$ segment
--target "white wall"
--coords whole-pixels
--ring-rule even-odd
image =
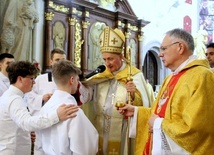
[[[39,21],[36,25],[33,32],[33,46],[34,44],[33,51],[33,59],[41,64],[41,66],[43,66],[42,61],[43,63],[43,57],[44,53],[43,55],[44,49],[44,27],[45,29],[44,24],[44,12],[41,10],[44,10],[44,0],[36,0],[35,3],[35,7],[37,8],[39,16]]]

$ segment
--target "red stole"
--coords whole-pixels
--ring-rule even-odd
[[[164,118],[167,105],[168,105],[168,102],[174,89],[174,88],[176,85],[179,79],[186,71],[187,70],[184,70],[175,75],[173,75],[167,85],[165,90],[164,90],[162,95],[161,96],[157,105],[154,113],[160,117],[160,118]],[[151,155],[152,140],[151,133],[146,144],[145,151],[144,149],[143,155]]]

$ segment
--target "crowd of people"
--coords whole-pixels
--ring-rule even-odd
[[[206,59],[199,59],[193,54],[194,50],[194,41],[192,35],[185,30],[176,28],[168,31],[162,41],[160,48],[159,56],[165,67],[171,70],[172,74],[168,75],[164,80],[155,101],[148,88],[148,84],[145,80],[143,73],[138,69],[130,64],[128,60],[123,56],[123,52],[125,41],[125,37],[121,30],[111,28],[106,26],[101,33],[99,37],[100,43],[100,50],[106,70],[101,73],[96,74],[83,81],[80,81],[81,70],[70,61],[66,59],[65,51],[61,49],[53,49],[51,52],[51,57],[50,61],[51,71],[47,73],[35,77],[37,70],[33,63],[26,61],[15,61],[14,56],[8,53],[4,53],[0,54],[0,145],[0,155],[31,155],[31,143],[35,138],[34,154],[37,155],[49,154],[54,155],[66,154],[81,155],[108,155],[112,154],[125,155],[157,155],[180,154],[185,155],[196,154],[210,154],[214,153],[214,149],[212,146],[214,142],[214,123],[212,119],[214,115],[213,111],[214,107],[214,97],[211,92],[214,86],[214,43],[211,43],[206,46]],[[87,105],[90,111],[84,112],[81,108],[82,105]],[[131,79],[129,73],[131,69]]]

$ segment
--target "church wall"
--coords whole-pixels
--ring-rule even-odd
[[[43,60],[44,56],[43,58],[44,48],[44,30],[45,32],[44,27],[44,12],[40,10],[44,10],[44,6],[45,4],[44,0],[37,0],[35,4],[38,11],[40,21],[36,25],[34,29],[33,36],[33,59],[38,62],[39,62],[42,67],[43,65]]]
[[[143,54],[140,61],[144,62],[144,61],[147,51],[151,50],[155,52],[156,52],[155,56],[158,61],[160,60],[158,56],[158,50],[152,50],[155,48],[159,48],[160,46],[165,33],[166,32],[171,29],[176,28],[183,28],[185,23],[183,21],[185,16],[189,16],[191,19],[192,23],[191,28],[191,32],[193,36],[194,36],[197,31],[199,30],[198,21],[198,16],[197,14],[199,7],[198,1],[192,1],[192,4],[187,3],[179,1],[179,5],[173,7],[169,5],[172,1],[162,3],[162,0],[155,0],[156,4],[156,6],[153,0],[150,1],[151,4],[145,4],[147,5],[142,5],[146,2],[142,0],[141,2],[137,3],[132,2],[132,0],[129,0],[130,3],[134,10],[138,9],[137,13],[138,12],[140,12],[138,8],[141,8],[142,12],[137,14],[138,17],[148,21],[150,21],[150,23],[143,28],[144,35],[143,44]],[[157,64],[159,65],[158,76],[158,83],[161,84],[164,78],[171,73],[171,71],[163,66],[162,61],[161,64]],[[146,7],[146,6],[149,6],[148,10]],[[141,7],[139,6],[145,6],[145,7]],[[148,11],[146,13],[146,8]],[[161,6],[159,5],[162,4]]]
[[[156,2],[154,4],[154,0],[148,1],[147,0],[145,4],[145,0],[139,1],[129,0],[129,2],[131,5],[138,18],[147,21],[151,22],[143,28],[143,42],[140,43],[142,46],[140,53],[141,53],[140,61],[143,65],[146,54],[146,52],[150,50],[155,48],[157,49],[160,45],[165,32],[173,28],[179,27],[182,28],[185,23],[183,23],[183,18],[186,16],[190,16],[192,23],[191,28],[191,32],[194,36],[199,29],[199,23],[198,25],[199,18],[198,14],[200,5],[198,1],[192,1],[192,4],[185,3],[184,1],[178,0],[179,5],[175,5],[171,6],[167,5],[169,3],[165,3],[163,5],[159,5],[164,0],[155,0]],[[45,27],[44,6],[45,0],[35,0],[35,6],[38,12],[39,16],[39,22],[35,24],[33,31],[33,47],[32,49],[33,53],[32,55],[34,60],[39,62],[41,66],[43,66],[44,54],[45,51],[44,46],[45,39],[44,38]],[[160,66],[164,64],[159,64],[160,71],[158,71],[158,77],[160,84],[166,75],[167,76],[171,71]],[[2,20],[4,6],[1,4],[8,5],[9,0],[1,0],[0,11],[0,15]],[[95,15],[91,14],[91,23],[89,29],[91,28],[93,24],[97,21],[103,21]],[[157,61],[158,59],[158,50],[154,50]],[[107,25],[114,26],[113,23],[109,23],[107,20]],[[89,64],[89,69],[95,68]],[[147,7],[150,9],[146,12]],[[88,62],[91,63],[90,57]],[[1,31],[1,25],[0,26],[0,33]],[[148,6],[147,3],[151,3]],[[138,8],[135,8],[137,4]],[[133,37],[133,34],[130,36]],[[138,63],[138,60],[135,62]],[[67,44],[66,49],[67,51]]]

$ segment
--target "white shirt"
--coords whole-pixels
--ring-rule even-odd
[[[96,155],[96,154],[98,150],[98,134],[96,130],[84,113],[81,109],[79,109],[76,117],[72,118],[46,129],[39,131],[39,135],[42,140],[42,149],[44,150],[45,154],[46,155]],[[68,93],[63,91],[57,90],[56,90],[53,95],[49,100],[43,107],[40,112],[46,114],[55,109],[61,104],[64,103],[73,103],[77,104],[74,97],[72,96]]]
[[[27,103],[27,105],[32,115],[34,115],[38,114],[42,106],[42,101],[43,95],[48,94],[48,93],[53,94],[57,87],[52,76],[51,75],[51,79],[49,82],[48,73],[44,73],[46,74],[39,75],[35,80],[35,83],[31,92],[25,94],[25,99]],[[88,95],[89,97],[89,90],[84,87],[80,82],[80,86],[79,91],[81,95],[80,96],[80,100],[83,104],[88,102],[89,100]]]
[[[25,94],[25,99],[27,103],[29,109],[31,113],[31,114],[35,115],[38,114],[42,106],[42,101],[43,95],[50,93],[52,93],[56,90],[56,86],[55,81],[54,83],[52,76],[50,82],[48,79],[48,73],[40,75],[35,79],[35,85],[34,83],[33,88],[31,92]]]
[[[52,94],[53,94],[57,87],[54,81],[52,74],[51,73],[51,77],[49,80],[48,73],[44,73],[46,74],[39,75],[35,80],[35,83],[31,92],[25,94],[25,99],[27,103],[27,105],[29,109],[31,114],[34,115],[34,116],[39,114],[40,110],[42,107],[42,99],[44,95],[49,93]],[[34,147],[34,154],[36,155],[40,154],[39,146],[36,145],[40,145],[40,139],[37,135],[36,140]],[[84,103],[87,101],[84,101],[84,95],[81,95],[80,98],[83,104]],[[85,92],[81,94],[88,94],[87,91],[83,90]],[[81,88],[84,86],[81,86],[80,89],[81,92]],[[60,103],[62,103],[61,101]]]
[[[1,71],[0,73],[0,96],[9,88],[10,82],[8,78],[8,76],[7,78],[4,74],[3,75]]]
[[[25,103],[24,102],[23,97],[24,95],[22,91],[12,85],[10,85],[10,86],[6,92],[1,96],[0,101],[0,155],[30,155],[31,143],[30,137],[30,133],[28,132],[48,127],[59,122],[59,119],[56,111],[52,111],[49,115],[45,115],[36,117],[31,116],[28,111]]]

